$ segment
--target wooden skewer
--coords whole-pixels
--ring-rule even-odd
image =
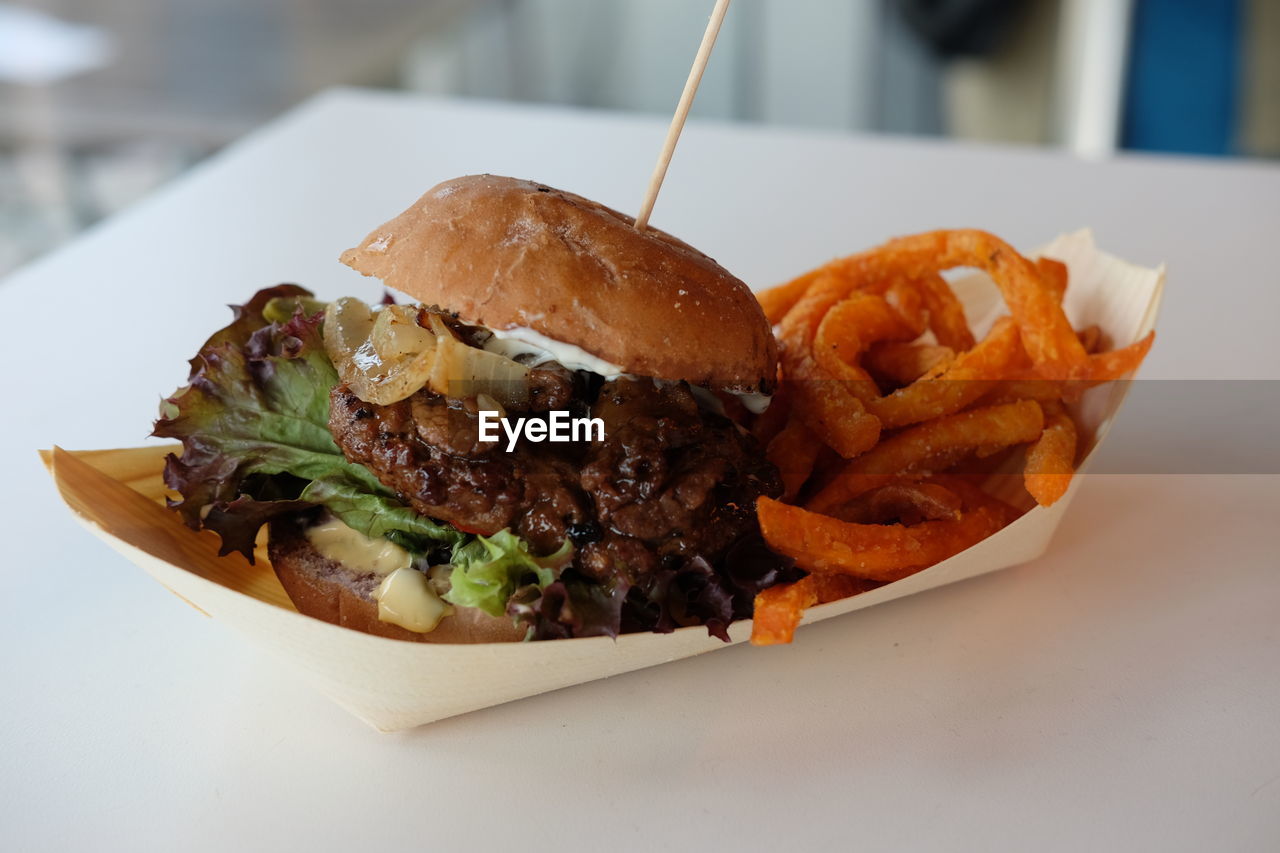
[[[691,107],[723,20],[727,12],[730,0],[717,0],[676,109],[661,152],[651,177],[639,214],[633,226],[639,231],[645,230],[679,138]]]

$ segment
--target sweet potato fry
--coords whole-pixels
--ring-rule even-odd
[[[919,380],[884,397],[865,401],[867,410],[879,419],[883,429],[895,428],[952,414],[961,410],[987,393],[998,379],[1008,374],[1020,353],[1019,330],[1009,318],[1001,318],[980,344],[956,357],[940,375]]]
[[[955,351],[948,347],[937,345],[887,341],[873,345],[867,352],[863,362],[864,366],[877,382],[889,386],[905,386],[919,379],[955,357]]]
[[[856,289],[858,281],[841,273],[834,263],[808,274],[813,279],[803,295],[790,307],[776,325],[780,344],[794,351],[810,351],[819,325],[829,310]]]
[[[932,232],[897,239],[866,255],[857,263],[863,275],[873,278],[888,278],[897,275],[920,279],[933,273],[958,266],[974,266],[987,271],[999,287],[1021,333],[1025,347],[1035,365],[1046,378],[1081,378],[1087,373],[1087,356],[1057,301],[1055,292],[1046,284],[1036,266],[997,237],[982,231],[962,229]]]
[[[812,473],[805,487],[805,492],[815,492],[823,488],[836,477],[846,463],[845,459],[833,449],[824,445],[820,451]]]
[[[800,418],[792,416],[784,429],[767,445],[766,457],[779,470],[784,486],[783,500],[793,500],[810,476],[823,446]]]
[[[802,416],[807,426],[827,444],[845,458],[853,458],[873,447],[879,439],[880,427],[878,419],[868,413],[862,401],[850,391],[845,382],[832,378],[818,367],[808,353],[798,352],[788,346],[783,347],[783,362],[785,375],[789,378],[794,410]]]
[[[907,325],[910,331],[909,339],[913,340],[921,335],[928,327],[928,312],[925,307],[922,287],[916,282],[904,279],[898,279],[891,283],[885,291],[884,298],[892,307]]]
[[[999,287],[1022,334],[1026,348],[1040,372],[1046,378],[1082,378],[1087,374],[1086,354],[1060,306],[1056,284],[1047,283],[1040,268],[994,235],[974,229],[929,232],[893,240],[877,249],[834,261],[811,273],[814,282],[783,320],[795,325],[810,324],[813,331],[828,309],[855,289],[880,292],[899,279],[919,281],[939,342],[963,350],[973,345],[957,299],[937,272],[960,266],[973,266],[987,271]]]
[[[922,276],[918,280],[925,307],[929,316],[928,325],[938,343],[956,350],[966,350],[974,346],[975,339],[968,325],[963,306],[945,280],[936,271]]]
[[[1002,528],[1016,519],[1022,514],[1018,509],[982,489],[977,481],[984,478],[980,475],[976,475],[972,478],[968,475],[948,473],[940,473],[928,477],[924,482],[939,485],[960,497],[963,503],[963,510],[967,512],[980,508],[985,508],[996,514]]]
[[[855,364],[872,343],[880,341],[909,341],[920,335],[883,297],[859,291],[839,303],[830,310],[819,325],[815,341],[815,350],[831,350],[844,363]]]
[[[805,294],[813,283],[817,276],[813,271],[785,283],[757,293],[756,296],[766,317],[771,325],[777,325],[785,315]]]
[[[759,646],[790,643],[805,609],[818,602],[817,585],[812,575],[792,583],[776,586],[764,590],[755,597],[751,644]]]
[[[1090,355],[1087,378],[1090,383],[1095,384],[1116,380],[1136,370],[1144,360],[1154,341],[1154,331],[1150,331],[1144,338],[1126,348]]]
[[[900,579],[963,550],[1000,529],[1002,523],[998,514],[983,506],[955,520],[926,521],[912,526],[850,523],[766,498],[760,498],[757,507],[762,533],[772,549],[794,559],[800,567],[812,572],[837,572],[875,581],[887,582]]]
[[[757,419],[752,431],[769,439],[767,456],[782,469],[786,501],[811,494],[803,508],[765,497],[756,502],[761,531],[769,545],[811,574],[799,582],[765,591],[756,599],[755,645],[790,641],[805,608],[898,580],[965,549],[1018,518],[1019,511],[979,487],[1008,465],[1019,444],[1030,445],[1021,481],[1039,504],[1050,505],[1067,492],[1077,450],[1076,426],[1063,405],[1090,386],[1122,377],[1137,368],[1151,347],[1152,335],[1124,349],[1098,354],[1103,332],[1095,326],[1075,332],[1061,308],[1069,281],[1066,265],[1051,259],[1028,260],[999,239],[980,230],[937,231],[898,239],[870,251],[836,260],[760,296],[781,343],[781,373],[793,403],[786,411]],[[1011,312],[976,344],[961,305],[941,272],[958,267],[977,267],[991,274]],[[927,329],[938,343],[918,340]]]
[[[923,423],[898,433],[851,462],[805,506],[816,512],[827,511],[879,486],[888,484],[895,476],[919,470],[933,459],[950,452],[1002,447],[1036,440],[1043,430],[1043,414],[1038,404],[1031,400],[967,411]]]
[[[831,515],[841,520],[861,524],[884,524],[898,522],[908,525],[930,520],[957,519],[964,508],[963,499],[952,490],[936,483],[903,479],[876,489],[832,510]]]
[[[754,604],[754,618],[750,644],[760,646],[790,643],[806,609],[814,605],[839,600],[877,588],[880,583],[845,574],[817,573],[809,575],[797,582],[773,587],[758,594]]]
[[[1032,400],[1042,403],[1062,401],[1066,388],[1065,383],[1059,381],[1029,378],[1012,378],[1005,381],[998,382],[977,402],[982,406],[1005,404],[1022,400]]]
[[[1062,303],[1068,284],[1068,269],[1064,263],[1048,258],[1042,257],[1035,260],[1036,267],[1044,282],[1053,292],[1058,303]]]
[[[874,589],[882,585],[878,582],[855,577],[847,574],[823,573],[809,575],[813,580],[819,604],[842,599]]]
[[[1087,389],[1103,383],[1116,380],[1136,370],[1141,365],[1154,340],[1154,331],[1125,349],[1089,354],[1085,378],[1074,380],[1055,380],[1042,377],[1033,366],[1011,372],[1006,380],[998,383],[981,398],[981,404],[988,405],[1030,398],[1043,403],[1076,400]],[[1081,341],[1090,349],[1097,345],[1098,335],[1090,335],[1087,328],[1081,334]]]
[[[884,298],[870,293],[856,292],[830,309],[818,327],[813,345],[814,359],[818,367],[831,378],[842,382],[847,391],[866,403],[880,398],[879,388],[859,363],[863,352],[874,342],[884,340],[907,341],[918,335]]]
[[[1045,405],[1045,427],[1040,437],[1028,449],[1024,472],[1025,486],[1040,506],[1050,506],[1066,493],[1073,475],[1077,440],[1077,431],[1074,423],[1062,405],[1056,402]]]
[[[1101,343],[1101,328],[1095,324],[1082,329],[1077,333],[1082,345],[1087,353],[1094,354],[1099,351]]]
[[[820,323],[833,306],[859,291],[879,296],[892,293],[891,302],[911,328],[922,329],[922,308],[916,304],[919,294],[913,296],[910,291],[919,289],[915,283],[891,272],[874,276],[870,260],[880,249],[835,260],[796,279],[806,283],[803,294],[791,304],[776,323],[780,343],[801,350],[810,350]],[[775,301],[779,306],[786,303],[781,292]],[[798,286],[785,295],[790,296],[801,290]]]

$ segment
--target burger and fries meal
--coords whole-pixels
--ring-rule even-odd
[[[709,257],[662,231],[634,229],[631,218],[579,196],[527,181],[481,174],[444,182],[341,256],[343,262],[409,298],[371,306],[349,296],[325,304],[300,287],[284,284],[257,292],[196,354],[187,384],[165,400],[153,434],[183,442],[165,465],[172,505],[189,527],[217,531],[224,551],[252,555],[264,529],[272,568],[300,613],[393,639],[440,643],[541,640],[673,630],[694,624],[727,641],[730,623],[753,618],[753,644],[789,643],[806,608],[892,583],[967,549],[1017,519],[1019,511],[982,487],[992,476],[1018,469],[1031,499],[1047,507],[1065,496],[1079,455],[1073,405],[1087,388],[1127,376],[1143,362],[1153,336],[1108,352],[1108,329],[1073,329],[1062,307],[1069,272],[1059,261],[1027,258],[996,237],[977,230],[940,231],[907,237],[828,263],[758,296]],[[998,287],[1009,313],[976,337],[946,274],[959,267],[984,270]]]

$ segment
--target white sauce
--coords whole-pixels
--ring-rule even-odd
[[[432,589],[426,575],[416,569],[405,567],[396,570],[385,577],[375,592],[378,603],[378,617],[380,621],[394,624],[416,633],[427,633],[434,630],[451,609]]]
[[[609,380],[629,375],[624,368],[593,355],[575,345],[557,341],[527,327],[515,327],[510,329],[490,329],[493,336],[483,345],[486,350],[514,360],[521,356],[531,355],[533,367],[553,360],[570,370],[582,370],[598,374]],[[772,396],[754,392],[729,392],[737,397],[751,413],[760,414],[768,408]],[[705,401],[707,397],[699,395],[699,399]]]
[[[527,327],[516,327],[509,329],[491,329],[493,336],[485,345],[485,349],[513,359],[523,355],[533,355],[533,366],[554,360],[570,370],[583,370],[599,374],[607,379],[614,379],[627,373],[624,368],[594,356],[578,346],[557,341]]]

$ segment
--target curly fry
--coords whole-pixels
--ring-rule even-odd
[[[757,510],[763,535],[771,548],[796,560],[798,566],[812,572],[837,572],[875,581],[888,582],[900,579],[958,553],[1000,529],[1002,522],[999,514],[986,507],[980,507],[954,520],[926,521],[912,526],[850,523],[763,497],[757,501]]]
[[[875,344],[868,350],[864,360],[864,365],[874,378],[889,385],[900,386],[908,385],[944,365],[955,357],[955,351],[948,347],[937,345],[885,341]]]
[[[1096,323],[1078,331],[1078,336],[1086,352],[1092,355],[1097,354],[1100,348],[1102,335],[1100,327]]]
[[[756,595],[754,606],[753,627],[750,641],[752,645],[760,646],[790,643],[806,609],[814,605],[843,599],[879,587],[879,583],[843,574],[818,573],[809,575],[794,583],[772,587]]]
[[[850,295],[857,288],[858,282],[842,272],[845,264],[835,262],[808,274],[804,278],[810,278],[810,283],[803,295],[785,313],[777,324],[779,341],[784,347],[797,351],[807,351],[811,349],[819,324],[833,306]]]
[[[880,435],[880,421],[867,412],[862,401],[850,393],[839,383],[827,378],[806,358],[791,373],[798,378],[792,385],[797,408],[804,411],[807,425],[824,443],[846,459],[857,457],[876,445]]]
[[[1036,267],[1044,282],[1053,292],[1058,303],[1062,303],[1068,284],[1068,268],[1062,262],[1044,257],[1035,260]]]
[[[1020,517],[1021,513],[1017,508],[983,490],[975,481],[980,478],[974,476],[944,472],[929,476],[924,482],[939,485],[959,496],[963,502],[964,512],[984,507],[997,514],[1003,527]]]
[[[922,289],[918,282],[902,279],[898,279],[891,283],[884,293],[884,298],[907,325],[910,331],[910,340],[917,338],[928,328],[929,313],[925,305]]]
[[[757,594],[755,600],[751,644],[759,646],[790,643],[805,610],[818,602],[816,583],[812,575],[792,583],[770,587]]]
[[[776,325],[806,293],[818,274],[816,270],[785,283],[756,293],[756,297],[770,325]]]
[[[819,573],[808,576],[813,578],[819,604],[841,599],[872,590],[882,585],[880,582],[872,581],[846,574],[826,573]]]
[[[1098,384],[1119,379],[1136,370],[1143,362],[1153,343],[1155,334],[1153,330],[1137,342],[1124,348],[1090,356],[1087,377],[1089,383]]]
[[[783,499],[793,500],[810,476],[822,447],[818,440],[800,418],[792,416],[786,426],[767,446],[766,457],[778,469],[784,484]]]
[[[1103,383],[1119,379],[1139,369],[1154,341],[1154,330],[1141,340],[1125,348],[1089,355],[1084,378],[1070,381],[1043,378],[1033,366],[1011,372],[1007,380],[999,383],[981,400],[985,405],[1022,399],[1033,399],[1043,403],[1077,399],[1087,389]],[[1089,327],[1081,332],[1080,341],[1096,345],[1099,335],[1088,333],[1097,327]]]
[[[1077,431],[1074,423],[1060,403],[1050,403],[1044,408],[1046,420],[1042,435],[1028,449],[1024,472],[1025,486],[1040,506],[1050,506],[1066,493],[1073,475],[1077,440]]]
[[[1064,397],[1065,388],[1063,382],[1049,380],[1021,378],[998,382],[978,403],[983,406],[1007,404],[1023,400],[1033,400],[1040,403],[1060,402]]]
[[[1043,429],[1043,414],[1038,404],[1032,401],[1017,402],[967,411],[930,421],[905,430],[880,443],[867,453],[852,461],[806,505],[808,509],[821,512],[847,502],[871,489],[889,483],[894,476],[918,470],[932,459],[952,451],[975,451],[982,448],[998,448],[1032,441],[1039,437]]]
[[[1068,491],[1078,439],[1075,424],[1062,404],[1092,386],[1135,371],[1151,348],[1153,335],[1115,352],[1097,353],[1102,335],[1097,326],[1075,332],[1061,309],[1069,278],[1067,266],[1049,258],[1030,260],[983,230],[936,231],[893,240],[874,250],[838,259],[759,296],[777,331],[791,406],[756,420],[752,431],[769,439],[767,456],[782,469],[787,501],[804,491],[815,493],[802,508],[763,497],[756,502],[760,529],[769,545],[811,574],[796,583],[764,591],[756,600],[755,644],[789,642],[806,608],[898,580],[969,547],[1017,518],[1019,511],[978,487],[1019,444],[1030,444],[1023,473],[1024,485],[1040,505],[1051,505]],[[992,276],[1011,312],[976,343],[961,304],[941,273],[955,267],[978,267]],[[934,473],[973,457],[983,474]],[[917,340],[928,329],[937,344]],[[881,430],[898,430],[881,440]]]
[[[784,336],[781,354],[783,373],[789,380],[794,408],[804,416],[810,429],[844,458],[853,458],[875,445],[880,435],[879,421],[868,413],[862,401],[842,382],[833,378],[816,364],[809,348],[821,318],[811,323],[807,313],[796,320],[790,336]],[[799,304],[784,318],[784,326],[792,321],[797,311],[809,312],[810,308]]]
[[[929,316],[929,328],[940,345],[947,346],[955,350],[966,350],[974,346],[975,339],[970,329],[961,303],[945,280],[934,271],[918,279],[926,309]]]
[[[901,427],[958,412],[987,393],[998,378],[1007,374],[1020,353],[1019,331],[1010,318],[1001,318],[980,344],[956,357],[939,375],[919,380],[884,397],[866,401],[867,410],[880,420],[882,429]]]
[[[870,293],[856,292],[830,309],[818,326],[813,346],[814,360],[818,367],[833,379],[841,381],[846,389],[865,403],[880,398],[879,389],[868,373],[857,365],[862,354],[873,342],[885,340],[908,341],[917,335],[898,313],[884,298]]]
[[[936,483],[904,479],[871,491],[833,510],[830,515],[843,521],[865,524],[885,524],[895,522],[913,524],[929,520],[955,519],[959,517],[964,506],[962,498],[954,491]]]
[[[1043,375],[1050,378],[1079,378],[1086,372],[1087,356],[1056,299],[1056,295],[1033,264],[1001,239],[983,231],[963,229],[931,232],[893,240],[858,263],[871,278],[888,278],[895,274],[918,279],[939,271],[959,266],[974,266],[987,271],[998,286],[1020,330],[1026,350]]]

